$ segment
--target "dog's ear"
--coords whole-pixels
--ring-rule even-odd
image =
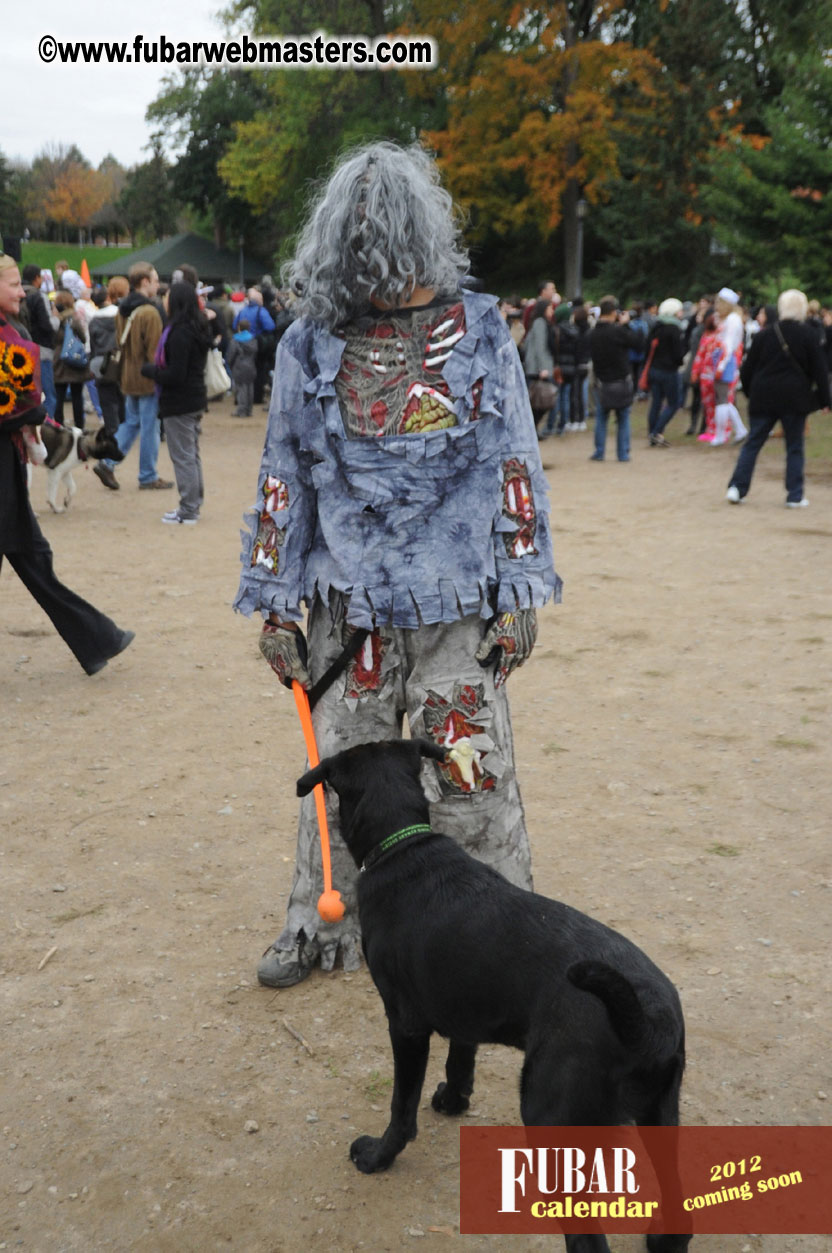
[[[422,737],[414,740],[414,744],[418,749],[420,755],[443,763],[446,761],[447,751],[445,748],[426,738]]]
[[[305,774],[297,781],[297,793],[298,797],[303,797],[309,794],[313,790],[315,786],[326,781],[328,777],[329,761],[328,759],[322,762],[316,767]]]

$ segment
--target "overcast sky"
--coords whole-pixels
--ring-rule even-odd
[[[219,38],[223,29],[214,15],[222,6],[222,0],[79,0],[8,0],[14,11],[5,13],[0,40],[3,52],[2,85],[3,105],[0,109],[0,149],[9,159],[22,158],[29,162],[48,143],[76,144],[94,166],[110,151],[126,167],[148,159],[149,129],[144,119],[145,109],[158,93],[168,67],[160,65],[62,65],[58,58],[48,65],[39,58],[38,45],[44,35],[63,41],[130,41],[140,32],[148,41],[163,35],[172,42]]]

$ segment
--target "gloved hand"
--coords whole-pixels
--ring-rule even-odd
[[[297,680],[305,690],[309,690],[311,681],[307,668],[307,647],[305,638],[301,630],[274,624],[268,620],[264,622],[259,642],[260,651],[282,683],[291,689],[293,680]]]
[[[499,613],[492,623],[476,651],[475,658],[485,668],[495,663],[494,685],[497,689],[506,681],[510,674],[530,656],[537,638],[537,621],[535,608]]]

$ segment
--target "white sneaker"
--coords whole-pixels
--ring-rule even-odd
[[[725,499],[729,502],[736,504],[741,503],[742,499],[740,495],[738,487],[735,485],[730,485],[726,493]]]
[[[576,429],[581,430],[587,430],[587,423],[584,421],[576,424]]]
[[[177,510],[172,510],[165,513],[162,517],[161,522],[168,524],[191,525],[196,525],[199,519],[195,518],[184,518],[179,514]]]
[[[809,500],[804,496],[800,501],[786,501],[786,507],[791,508],[804,508],[809,506]]]

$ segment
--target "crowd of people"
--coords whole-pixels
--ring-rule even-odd
[[[272,287],[250,288],[247,294],[223,288],[216,293],[200,284],[195,268],[184,262],[163,285],[153,265],[139,261],[103,286],[91,286],[65,262],[56,263],[55,276],[32,263],[23,267],[11,256],[0,252],[0,566],[5,556],[89,676],[97,673],[132,642],[135,633],[124,630],[56,578],[51,551],[29,502],[28,463],[51,465],[40,431],[45,423],[82,437],[90,413],[112,437],[110,457],[120,453],[120,465],[138,441],[138,487],[142,490],[170,490],[175,485],[158,474],[157,461],[161,439],[166,438],[179,496],[178,506],[162,514],[162,523],[184,526],[197,524],[205,493],[200,452],[201,420],[208,404],[209,354],[218,352],[231,367],[240,415],[252,414],[252,401],[263,402],[278,337],[291,320]],[[92,469],[107,490],[120,490],[114,460],[101,459]],[[220,367],[219,395],[227,392],[231,382]]]
[[[171,284],[161,282],[153,265],[137,261],[125,276],[115,276],[104,285],[90,286],[64,260],[55,266],[55,277],[31,263],[21,271],[24,297],[12,322],[21,334],[39,346],[43,403],[49,420],[83,430],[88,416],[94,415],[115,438],[123,459],[138,441],[138,487],[143,490],[171,490],[175,484],[158,474],[157,463],[161,438],[166,438],[179,494],[179,505],[161,516],[164,523],[194,525],[198,520],[204,495],[199,444],[201,418],[207,407],[206,364],[210,351],[218,350],[230,377],[230,387],[238,404],[234,416],[251,417],[254,405],[263,405],[270,382],[276,344],[293,317],[268,278],[244,292],[224,285],[214,288],[201,285],[196,270],[186,262],[173,271]],[[114,460],[102,460],[93,470],[104,486],[114,491],[120,488]],[[73,356],[65,350],[69,342],[84,347]]]
[[[499,305],[521,354],[539,439],[584,429],[591,397],[595,410],[593,462],[605,460],[608,421],[615,414],[617,460],[629,462],[631,449],[630,417],[633,403],[647,402],[647,444],[651,449],[672,447],[664,432],[679,412],[689,414],[685,434],[711,447],[745,445],[725,498],[737,504],[747,493],[757,454],[780,421],[787,448],[786,502],[789,507],[804,507],[809,503],[803,491],[804,431],[809,412],[829,405],[829,379],[832,372],[832,310],[792,289],[782,293],[777,305],[744,307],[737,292],[726,286],[693,302],[670,297],[658,303],[649,299],[622,310],[615,296],[605,296],[597,306],[562,301],[551,279],[539,282],[537,299],[504,298]],[[740,385],[748,400],[751,434],[734,402]]]
[[[786,505],[797,509],[809,505],[804,489],[804,434],[809,413],[829,406],[832,363],[832,311],[795,290],[782,292],[777,304],[748,308],[730,287],[690,300],[639,301],[624,309],[612,294],[595,305],[562,299],[553,280],[543,279],[533,299],[502,298],[497,312],[519,354],[537,441],[587,430],[589,414],[594,414],[592,462],[606,459],[608,425],[614,416],[616,460],[628,463],[632,452],[631,413],[634,404],[645,403],[648,448],[669,449],[666,431],[679,414],[686,414],[685,435],[711,448],[740,444],[739,456],[727,487],[726,500],[737,505],[747,497],[758,454],[771,434],[783,434],[786,457]],[[82,430],[92,414],[114,438],[122,464],[138,443],[138,489],[166,492],[175,486],[158,473],[159,441],[166,439],[180,500],[160,518],[166,524],[194,526],[199,520],[204,498],[200,440],[212,358],[218,354],[226,368],[210,396],[233,394],[236,417],[250,418],[258,406],[268,411],[273,382],[280,386],[281,357],[274,357],[284,333],[308,305],[308,291],[278,291],[269,276],[245,291],[202,286],[195,269],[184,261],[164,284],[151,264],[139,261],[104,285],[93,285],[62,261],[52,273],[2,257],[0,321],[7,341],[38,347],[37,403],[30,423],[3,417],[0,436],[9,435],[22,459],[43,460],[44,452],[36,431],[40,420]],[[51,554],[22,495],[13,506],[11,463],[7,458],[6,553],[11,561],[21,534],[41,565],[42,603],[51,595],[60,601],[59,618],[72,594],[51,579]],[[86,605],[96,655],[78,654],[83,666],[96,668],[133,638]],[[421,385],[440,428],[451,423],[439,389]],[[115,460],[101,460],[93,470],[107,490],[120,490]],[[512,486],[520,517],[530,490],[521,473]],[[360,419],[376,433],[385,401],[380,400]],[[735,403],[740,386],[747,398],[748,428]],[[476,293],[478,284],[462,273],[457,290]],[[278,525],[272,538],[275,560],[286,531]],[[268,565],[270,547],[257,545],[258,563]],[[407,362],[397,359],[391,365],[397,378]],[[352,392],[335,389],[344,407]],[[404,343],[404,330],[394,327],[397,343]]]

